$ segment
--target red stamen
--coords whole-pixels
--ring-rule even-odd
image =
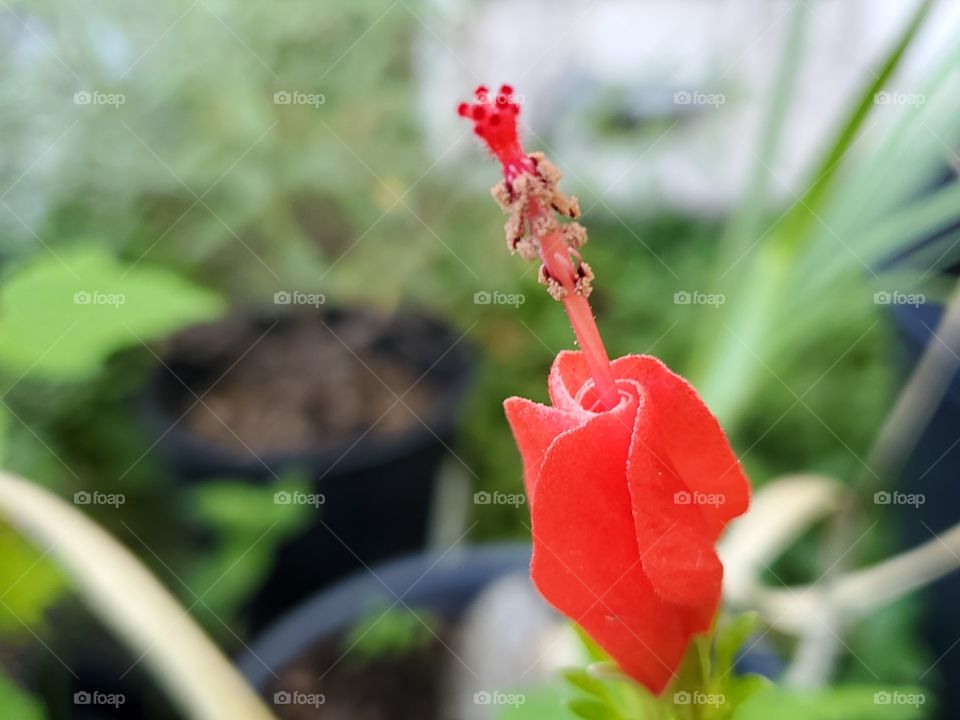
[[[614,408],[620,400],[607,352],[602,342],[591,308],[585,296],[577,293],[576,284],[579,277],[579,253],[574,259],[559,232],[551,232],[537,238],[540,256],[547,274],[564,288],[563,303],[594,380],[599,405],[606,410]],[[517,132],[517,122],[520,108],[512,86],[503,84],[495,98],[490,97],[488,89],[482,85],[475,90],[475,104],[460,103],[457,111],[460,116],[472,119],[475,133],[484,140],[489,149],[500,162],[508,187],[523,173],[537,175],[536,163],[523,151]],[[534,229],[536,219],[552,211],[529,201],[525,211],[527,226]]]

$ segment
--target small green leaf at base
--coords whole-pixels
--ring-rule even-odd
[[[589,698],[578,698],[569,701],[568,706],[575,715],[586,720],[613,720],[619,716],[605,703]]]

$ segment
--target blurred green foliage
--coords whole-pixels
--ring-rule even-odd
[[[184,582],[189,589],[188,604],[198,601],[194,611],[200,621],[212,628],[216,636],[231,645],[236,641],[237,618],[243,618],[244,604],[263,581],[273,556],[284,541],[311,520],[311,514],[323,511],[307,504],[278,503],[273,500],[277,492],[308,492],[308,487],[302,479],[292,474],[264,487],[238,481],[216,481],[196,486],[189,491],[188,513],[200,527],[209,528],[213,537],[206,551],[198,555]]]
[[[7,277],[0,290],[0,361],[8,372],[64,380],[83,379],[102,369],[105,359],[120,349],[164,338],[173,331],[194,323],[210,320],[223,312],[224,304],[216,294],[193,285],[172,272],[140,265],[124,268],[102,250],[92,246],[63,255],[40,257]]]
[[[0,565],[0,585],[3,589],[0,605],[0,637],[22,634],[26,626],[39,627],[43,622],[43,612],[51,600],[57,596],[64,586],[64,580],[45,552],[39,552],[10,527],[0,524],[0,555],[4,562]]]
[[[0,708],[4,713],[4,717],[19,720],[44,720],[47,716],[40,702],[27,694],[3,674],[0,672]]]
[[[344,651],[353,662],[368,663],[383,659],[401,657],[429,644],[436,637],[441,625],[440,619],[430,611],[396,606],[389,607],[375,605],[362,614],[342,639]]]

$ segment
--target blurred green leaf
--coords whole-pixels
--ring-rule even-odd
[[[122,265],[101,249],[89,247],[61,255],[46,254],[19,268],[6,281],[0,291],[0,360],[15,373],[35,372],[53,379],[69,380],[83,378],[97,371],[108,356],[119,349],[155,340],[187,325],[214,318],[224,311],[226,305],[216,294],[194,285],[172,272],[142,263]]]
[[[724,703],[721,707],[719,715],[723,717],[735,717],[738,708],[747,702],[748,698],[773,685],[772,681],[763,676],[755,674],[731,675],[727,677],[722,685],[722,693],[724,697]]]
[[[933,0],[923,0],[916,10],[887,56],[882,67],[863,90],[838,135],[820,162],[814,169],[811,177],[812,183],[803,194],[791,207],[783,221],[781,237],[785,243],[795,246],[805,239],[807,230],[817,216],[817,211],[828,197],[832,182],[839,172],[847,152],[857,138],[864,122],[876,104],[876,97],[896,71],[933,6]]]
[[[215,541],[210,551],[199,557],[196,566],[190,574],[188,583],[193,594],[204,599],[197,609],[198,613],[211,613],[215,618],[235,616],[241,606],[265,576],[277,548],[310,519],[312,513],[321,512],[323,506],[277,501],[277,493],[306,492],[306,484],[286,476],[277,484],[260,486],[242,481],[217,481],[198,485],[191,494],[190,511],[199,522],[213,529]],[[223,626],[219,621],[210,623],[211,629],[220,630]]]
[[[877,686],[847,686],[818,691],[788,690],[772,686],[753,695],[733,714],[733,720],[844,720],[910,720],[925,717],[925,695],[917,688],[889,688]]]
[[[569,701],[568,705],[572,713],[578,717],[588,720],[614,720],[621,716],[616,711],[607,704],[594,699],[584,698],[578,698]]]
[[[261,533],[278,522],[284,529],[302,526],[308,519],[311,512],[320,512],[317,508],[310,504],[276,501],[280,493],[307,493],[305,484],[286,481],[276,486],[260,486],[248,482],[223,480],[209,482],[196,487],[191,495],[194,501],[193,511],[201,521],[212,524],[220,533],[234,534]]]
[[[512,694],[523,696],[523,703],[499,705],[494,715],[496,720],[574,720],[577,716],[570,710],[562,694],[556,687],[548,686],[522,690]]]
[[[8,526],[0,524],[0,557],[4,558],[0,566],[0,598],[4,601],[0,605],[0,634],[11,634],[28,632],[27,628],[43,622],[43,614],[49,605],[57,599],[66,586],[65,579],[49,559],[38,552]]]
[[[4,406],[0,405],[0,467],[4,467],[6,460],[6,447],[8,440],[8,435],[11,424],[11,416]]]
[[[609,698],[609,693],[608,688],[603,682],[589,673],[586,669],[580,668],[570,668],[562,671],[562,675],[565,680],[578,689],[598,698]]]
[[[440,623],[439,619],[431,612],[419,609],[409,609],[405,607],[374,606],[362,615],[343,639],[344,648],[351,658],[364,662],[371,662],[385,656],[397,656],[427,644],[434,638]]]
[[[732,669],[737,654],[757,625],[758,615],[754,612],[747,612],[738,615],[717,628],[714,640],[715,648],[714,652],[716,668],[714,672],[722,676]]]
[[[760,145],[742,201],[738,204],[728,222],[720,241],[723,257],[722,267],[733,267],[738,264],[740,257],[761,234],[760,227],[766,213],[774,180],[772,168],[776,162],[776,157],[784,131],[799,74],[803,65],[803,51],[812,12],[804,3],[797,3],[791,12],[790,27],[773,85],[773,93],[766,111]]]
[[[610,661],[610,657],[589,635],[580,625],[574,623],[573,626],[576,633],[587,653],[588,658],[591,663],[600,663]]]
[[[0,672],[0,716],[14,720],[44,720],[47,715],[42,705]]]

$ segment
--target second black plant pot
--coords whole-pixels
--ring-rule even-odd
[[[461,335],[434,319],[410,312],[387,316],[361,309],[326,309],[276,319],[234,320],[192,329],[176,339],[153,380],[147,405],[163,453],[182,482],[197,483],[210,479],[239,478],[255,483],[271,483],[288,471],[306,472],[312,492],[324,500],[305,529],[279,547],[266,580],[249,602],[249,623],[254,630],[328,583],[362,566],[423,547],[438,465],[448,453],[471,372],[472,355]],[[298,412],[283,414],[280,407],[295,405]]]
[[[509,573],[528,573],[531,548],[521,544],[494,544],[414,554],[355,573],[310,598],[271,624],[238,659],[238,667],[253,687],[285,718],[353,717],[358,718],[416,718],[420,720],[449,716],[438,711],[439,689],[448,679],[441,670],[446,663],[459,667],[455,653],[441,638],[436,656],[411,655],[385,665],[370,661],[338,678],[333,673],[351,665],[350,648],[341,654],[341,642],[334,642],[333,660],[317,664],[316,646],[329,644],[351,630],[370,608],[396,608],[418,612],[426,611],[455,628],[465,610],[487,586]],[[304,699],[323,684],[338,695],[312,707],[307,703],[283,706],[295,685],[311,688]],[[363,683],[346,679],[360,670]],[[385,620],[381,617],[368,628],[368,633]]]
[[[956,483],[960,472],[960,375],[955,374],[949,380],[937,409],[919,438],[904,467],[900,487],[904,494],[923,497],[922,505],[898,507],[906,547],[916,547],[960,522],[960,486]],[[960,654],[956,647],[960,632],[960,618],[956,610],[960,603],[960,573],[950,573],[925,591],[926,611],[924,621],[926,639],[937,662],[936,670],[943,681],[937,718],[960,718]],[[900,344],[901,360],[905,378],[919,360],[928,344],[939,341],[933,336],[943,314],[943,306],[930,303],[915,305],[894,305],[892,309]]]

